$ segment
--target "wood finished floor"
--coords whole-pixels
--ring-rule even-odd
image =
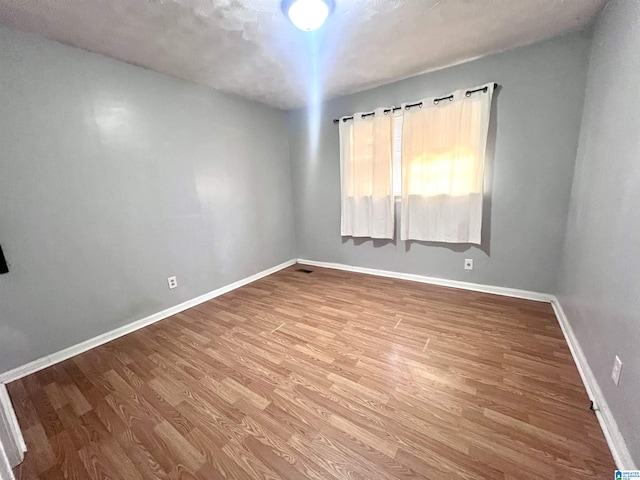
[[[614,464],[560,329],[548,304],[318,268],[307,275],[295,266],[8,385],[29,450],[24,463],[14,470],[18,479],[215,479],[219,478],[314,479],[405,479],[410,478],[563,479],[612,478]]]

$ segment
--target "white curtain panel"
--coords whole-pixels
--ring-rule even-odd
[[[375,111],[373,115],[354,114],[354,120],[339,120],[341,180],[341,236],[381,238],[389,239],[394,237],[394,198],[392,192],[393,115],[381,107]]]
[[[481,244],[484,166],[486,146],[494,83],[482,86],[457,91],[446,97],[422,99],[420,107],[416,106],[407,109],[403,103],[402,174],[401,239],[453,243]],[[480,90],[469,94],[473,90]]]

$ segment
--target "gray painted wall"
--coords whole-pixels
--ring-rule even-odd
[[[564,236],[579,131],[588,61],[589,37],[583,31],[481,59],[458,66],[408,79],[325,103],[316,111],[299,110],[291,113],[289,118],[290,144],[293,173],[298,256],[302,258],[446,278],[544,292],[554,292]],[[469,246],[456,247],[416,242],[341,239],[340,235],[339,150],[338,129],[331,120],[339,116],[447,93],[453,90],[491,82],[497,81],[501,86],[494,100],[493,131],[495,154],[487,173],[486,190],[490,193],[485,204],[483,247]],[[472,272],[462,270],[464,258],[473,258],[475,265]],[[319,140],[315,143],[309,126],[319,124]]]
[[[596,24],[589,68],[585,103],[558,292],[560,301],[636,463],[640,465],[640,298],[640,91],[640,2],[624,0],[610,3]],[[615,354],[620,355],[623,365],[619,387],[615,386],[610,377]]]
[[[286,115],[282,112],[110,59],[5,28],[0,29],[0,242],[10,264],[10,274],[0,276],[0,373],[296,257]],[[169,291],[166,278],[177,275],[179,288]]]

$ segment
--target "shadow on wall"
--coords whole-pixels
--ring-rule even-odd
[[[497,135],[497,101],[502,88],[499,84],[494,91],[493,100],[491,106],[490,122],[488,131],[485,162],[484,181],[483,216],[482,221],[481,242],[480,249],[490,257],[491,229],[491,220],[493,183],[494,177],[493,173],[495,158],[495,150]]]
[[[355,246],[361,245],[367,243],[372,243],[373,248],[380,248],[390,244],[396,246],[397,244],[397,238],[389,239],[375,239],[364,237],[346,237],[342,236],[342,242],[343,244],[348,242],[352,240]],[[397,214],[396,216],[396,228],[397,226]]]
[[[491,231],[491,216],[492,204],[491,193],[493,189],[493,171],[497,130],[497,98],[502,86],[498,86],[495,90],[491,108],[490,122],[488,131],[486,151],[484,179],[483,216],[482,222],[481,245],[463,243],[457,244],[453,243],[433,242],[414,240],[405,241],[405,251],[409,252],[414,245],[421,245],[427,247],[444,248],[457,253],[465,252],[475,247],[479,249],[490,257]],[[398,241],[397,237],[392,239],[375,239],[359,237],[342,237],[342,244],[352,241],[355,246],[371,243],[374,248],[381,248],[390,244],[396,246]],[[395,223],[395,232],[400,232],[399,219],[399,204],[396,202]]]

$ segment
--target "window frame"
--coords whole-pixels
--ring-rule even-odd
[[[392,193],[396,202],[400,201],[402,197],[402,134],[403,118],[402,110],[394,113],[393,138],[392,172]]]

